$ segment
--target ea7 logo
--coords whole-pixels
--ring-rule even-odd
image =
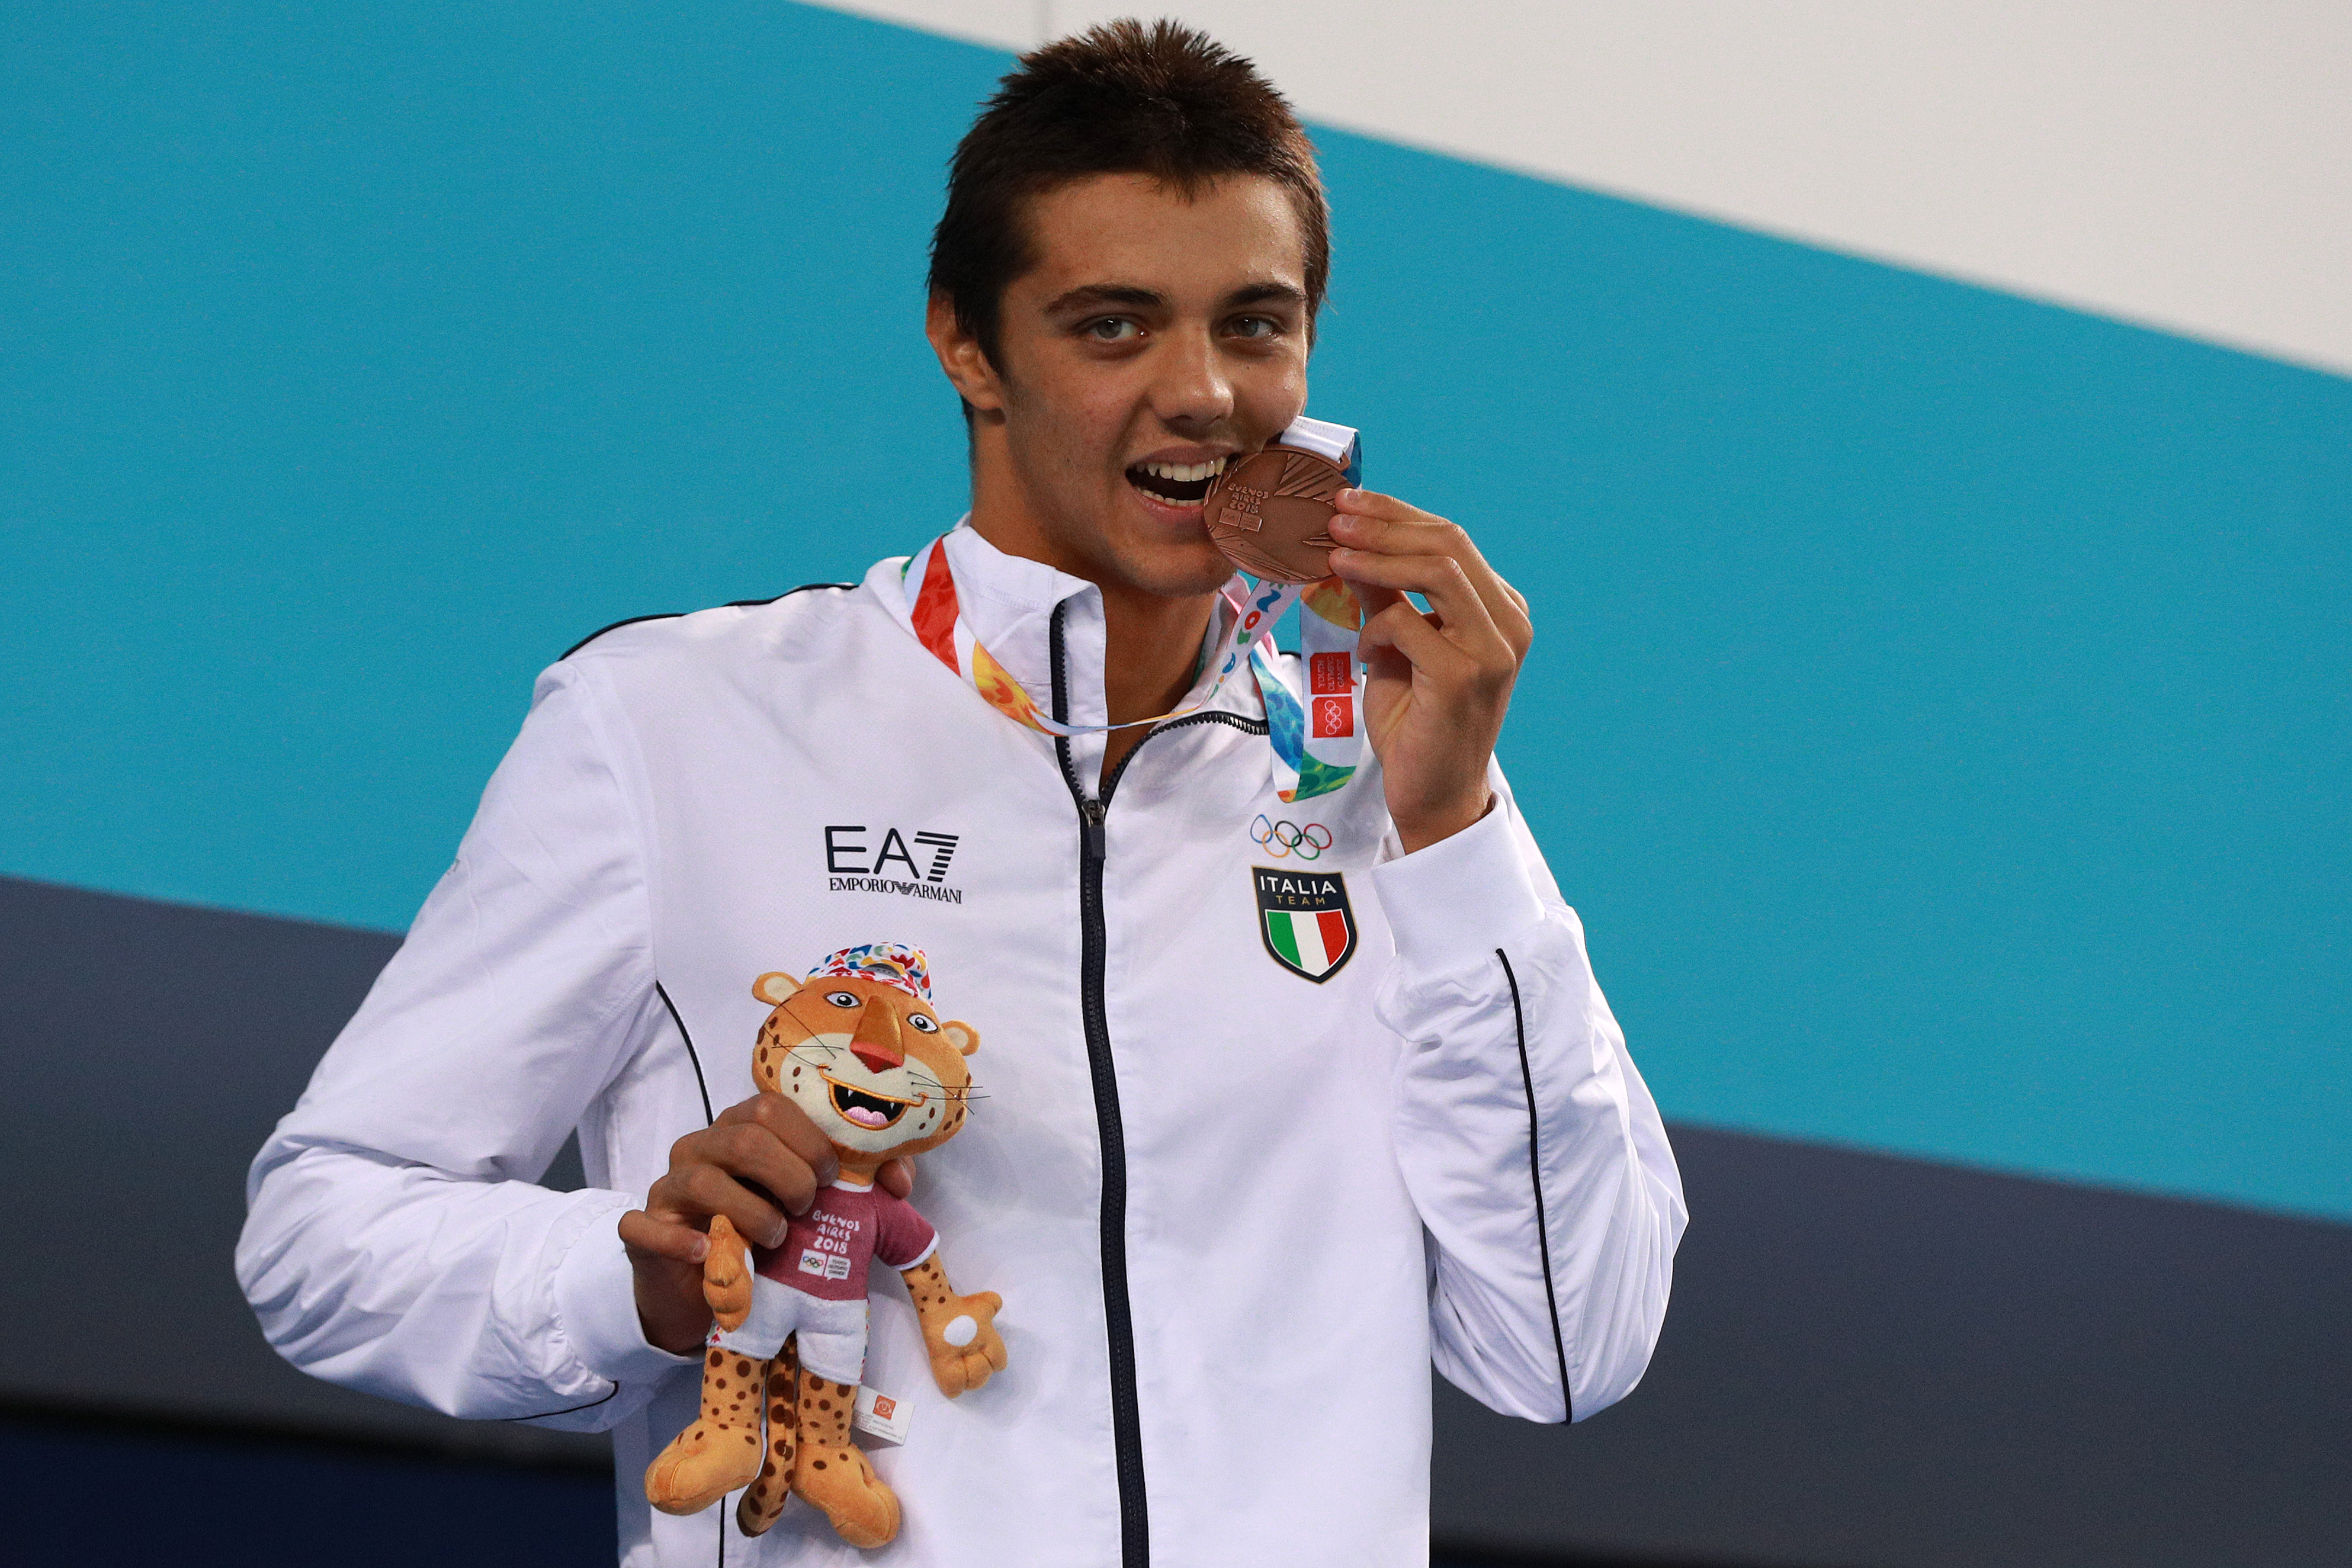
[[[960,836],[927,831],[913,834],[913,845],[923,850],[929,865],[919,864],[906,837],[896,828],[885,828],[878,841],[868,847],[871,830],[861,825],[830,825],[824,828],[827,870],[834,874],[882,875],[894,863],[904,865],[907,874],[936,883],[943,881]]]
[[[961,904],[961,891],[943,885],[961,835],[926,830],[907,835],[894,826],[876,830],[864,825],[826,825],[823,831],[830,892],[888,892]]]

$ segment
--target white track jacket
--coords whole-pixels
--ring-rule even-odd
[[[1273,793],[1259,695],[1244,674],[1207,711],[1162,724],[1098,785],[1099,738],[1056,742],[1003,717],[917,643],[897,559],[859,583],[610,629],[550,668],[457,856],[399,950],[252,1167],[237,1271],[271,1343],[322,1379],[459,1416],[614,1433],[622,1562],[632,1568],[861,1562],[804,1503],[757,1541],[736,1533],[732,1501],[683,1520],[646,1507],[644,1467],[697,1414],[698,1364],[643,1341],[616,1221],[667,1168],[671,1143],[750,1092],[758,977],[873,940],[926,949],[939,1010],[980,1030],[971,1124],[921,1164],[915,1197],[959,1290],[1000,1291],[1009,1369],[952,1403],[937,1393],[904,1289],[877,1277],[866,1383],[912,1408],[905,1445],[872,1450],[905,1505],[898,1568],[1194,1568],[1209,1564],[1425,1564],[1431,1364],[1496,1411],[1547,1423],[1599,1411],[1635,1385],[1658,1334],[1685,1210],[1662,1123],[1590,969],[1581,932],[1496,773],[1496,809],[1456,836],[1406,856],[1392,837],[1374,759],[1339,793],[1290,807]],[[1103,722],[1103,615],[1093,586],[992,547],[965,527],[947,545],[972,630],[1045,710],[1077,724]],[[590,1187],[567,1194],[534,1186],[576,1124]]]

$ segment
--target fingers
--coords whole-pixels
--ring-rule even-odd
[[[1492,709],[1493,728],[1499,728],[1502,709],[1518,670],[1517,661],[1490,624],[1467,634],[1442,617],[1422,614],[1409,601],[1400,601],[1368,618],[1358,642],[1358,653],[1373,682],[1410,680],[1417,692],[1456,715]],[[1384,732],[1404,717],[1404,704],[1388,708]]]
[[[1412,707],[1421,678],[1463,690],[1475,674],[1471,659],[1409,603],[1399,603],[1367,622],[1359,640],[1359,655],[1375,689],[1386,683],[1400,691],[1400,699],[1386,703],[1367,701],[1368,737],[1376,747],[1384,746],[1391,734],[1405,722]],[[1465,705],[1438,700],[1449,711],[1460,711]]]
[[[1360,638],[1360,655],[1369,664],[1375,663],[1382,650],[1392,649],[1418,670],[1448,681],[1465,681],[1475,676],[1478,666],[1475,656],[1446,636],[1444,631],[1407,602],[1399,602],[1368,619]]]
[[[1330,531],[1350,558],[1360,551],[1390,556],[1443,555],[1454,560],[1515,657],[1523,658],[1533,638],[1526,598],[1496,573],[1464,529],[1457,525],[1390,497],[1360,489],[1340,491]],[[1344,576],[1354,576],[1336,559],[1333,566]],[[1413,583],[1413,591],[1427,591]]]
[[[746,1239],[762,1246],[781,1246],[786,1232],[786,1214],[806,1213],[820,1188],[838,1176],[838,1162],[830,1144],[798,1108],[777,1094],[761,1094],[727,1109],[709,1127],[681,1138],[672,1146],[670,1168],[648,1194],[647,1211],[656,1218],[698,1228],[714,1216],[724,1215]]]
[[[1349,582],[1390,590],[1397,597],[1381,609],[1392,608],[1407,591],[1423,594],[1434,613],[1463,647],[1517,664],[1517,656],[1460,562],[1446,555],[1381,555],[1359,549],[1333,550],[1332,570]],[[1365,605],[1368,618],[1378,612],[1369,601]]]
[[[651,1255],[682,1264],[701,1265],[709,1252],[708,1238],[698,1229],[672,1220],[658,1219],[642,1210],[632,1209],[622,1216],[617,1228],[625,1246],[633,1252]]]
[[[1390,649],[1413,668],[1489,696],[1506,695],[1533,636],[1524,600],[1494,572],[1460,527],[1389,497],[1364,491],[1342,491],[1330,529],[1341,546],[1331,553],[1331,568],[1355,589],[1367,618],[1358,651],[1369,665]],[[1409,592],[1423,595],[1432,612],[1424,617],[1404,598]],[[1449,653],[1449,647],[1467,655],[1466,661]],[[1391,713],[1391,727],[1402,715]]]
[[[691,1225],[705,1224],[713,1215],[725,1214],[745,1238],[759,1246],[780,1246],[788,1227],[785,1212],[761,1190],[754,1190],[718,1165],[699,1160],[677,1166],[655,1184],[648,1196],[648,1209],[658,1217]]]
[[[1383,522],[1444,522],[1442,518],[1393,497],[1362,488],[1347,488],[1337,492],[1332,503],[1342,512],[1351,517]]]
[[[887,1160],[879,1169],[878,1179],[883,1188],[900,1199],[909,1198],[915,1185],[914,1161],[903,1155]]]
[[[838,1176],[838,1161],[830,1140],[795,1103],[779,1093],[762,1092],[729,1108],[717,1118],[714,1126],[750,1124],[768,1132],[816,1173],[819,1186],[828,1185]]]

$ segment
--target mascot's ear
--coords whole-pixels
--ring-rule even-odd
[[[977,1030],[968,1024],[958,1020],[950,1020],[941,1024],[942,1036],[964,1056],[969,1056],[976,1052],[980,1047],[980,1037]]]
[[[751,990],[756,998],[772,1005],[781,1005],[791,998],[802,986],[801,980],[788,974],[773,972],[761,975],[754,984]]]

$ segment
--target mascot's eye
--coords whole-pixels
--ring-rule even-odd
[[[908,1014],[908,1022],[918,1031],[927,1033],[937,1033],[940,1026],[930,1018],[919,1014]]]
[[[843,990],[827,994],[825,999],[836,1007],[846,1009],[857,1008],[861,1005],[859,998],[854,994]]]

